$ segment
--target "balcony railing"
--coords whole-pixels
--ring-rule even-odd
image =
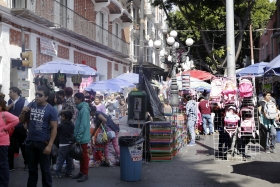
[[[55,0],[26,0],[26,3],[17,7],[15,3],[11,10],[14,13],[20,16],[25,17],[37,22],[37,24],[40,19],[39,23],[47,26],[51,27],[55,26],[57,31],[63,32],[85,42],[95,45],[101,48],[106,49],[113,53],[116,51],[119,56],[127,58],[129,55],[129,44],[120,38],[116,36],[104,28],[101,27],[94,23],[94,21],[89,20]],[[114,51],[110,50],[113,49]]]

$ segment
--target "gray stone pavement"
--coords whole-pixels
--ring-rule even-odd
[[[77,186],[90,187],[158,187],[244,187],[280,187],[280,179],[279,175],[280,167],[280,144],[277,148],[278,154],[266,154],[262,151],[250,161],[229,161],[215,160],[213,148],[213,136],[202,136],[201,140],[197,141],[197,145],[193,147],[184,147],[180,153],[176,155],[171,162],[153,162],[143,163],[142,168],[142,177],[140,181],[136,182],[125,182],[120,180],[120,167],[102,167],[90,168],[89,173],[89,180],[82,183],[79,183],[75,180],[67,178],[53,179],[53,187],[73,187]],[[28,172],[20,168],[10,172],[10,187],[25,187],[28,176]],[[16,166],[20,166],[23,160],[19,157],[16,161]],[[38,187],[41,187],[41,177],[39,177]],[[75,169],[74,174],[80,170]]]

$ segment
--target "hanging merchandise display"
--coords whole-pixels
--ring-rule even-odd
[[[66,79],[66,74],[64,73],[55,73],[54,75],[53,73],[53,78],[55,86],[64,88],[67,80]]]
[[[80,86],[80,85],[82,82],[82,75],[78,74],[80,75],[76,75],[72,76],[72,81],[74,86]]]
[[[38,75],[37,74],[35,78],[34,76],[33,82],[35,85],[36,86],[45,86],[51,91],[55,90],[53,88],[53,81],[52,76],[42,75],[43,76]]]

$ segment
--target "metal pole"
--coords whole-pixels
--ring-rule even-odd
[[[234,77],[236,76],[236,72],[235,55],[235,45],[234,26],[234,0],[227,0],[226,3],[226,20],[227,46],[227,75],[230,77]]]
[[[251,57],[251,64],[254,64],[254,57],[253,42],[252,29],[252,25],[251,22],[249,27],[250,33],[250,43]]]
[[[141,14],[140,17],[141,15],[140,24],[140,46],[138,59],[139,69],[139,77],[138,90],[140,91],[142,90],[143,80],[143,70],[142,66],[143,62],[143,44],[144,46],[143,42],[144,26],[144,0],[141,0],[141,5],[140,10]]]
[[[23,26],[21,29],[21,42],[22,52],[25,52],[25,29]]]

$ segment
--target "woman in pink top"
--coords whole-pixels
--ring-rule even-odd
[[[11,114],[12,113],[7,112],[6,106],[6,102],[3,97],[0,97],[0,116],[1,114],[0,121],[0,186],[7,187],[9,186],[9,174],[8,155],[8,148],[10,144],[9,131],[9,130],[15,126],[19,123],[19,121],[18,117]]]

